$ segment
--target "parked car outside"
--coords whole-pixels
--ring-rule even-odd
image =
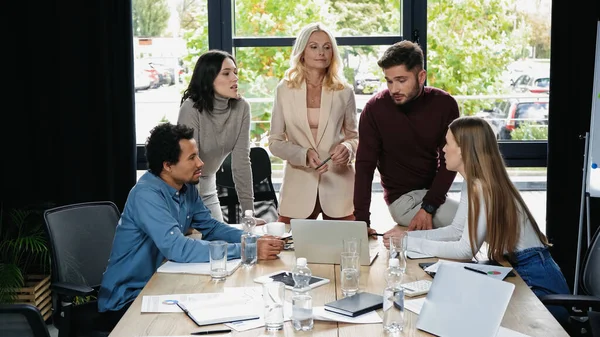
[[[512,91],[516,93],[543,93],[548,94],[550,89],[550,81],[549,74],[523,74],[516,79],[511,85]]]
[[[548,123],[549,105],[549,101],[548,97],[542,96],[539,98],[513,98],[497,102],[493,108],[477,113],[476,116],[486,119],[491,126],[499,140],[508,140],[512,139],[511,132],[519,127],[523,123],[529,123],[535,126],[542,127],[547,127]]]
[[[149,67],[144,67],[144,65],[136,62],[134,64],[134,87],[135,91],[146,90],[157,86],[159,82],[158,76],[155,70]]]
[[[354,87],[355,94],[372,94],[378,91],[380,87],[381,82],[380,78],[376,77],[375,75],[363,73],[360,73],[355,76]]]

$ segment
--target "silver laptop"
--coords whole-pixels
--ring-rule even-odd
[[[309,263],[333,264],[340,264],[340,257],[342,249],[342,239],[353,238],[361,239],[360,260],[360,265],[371,265],[378,254],[377,240],[371,240],[375,243],[370,246],[367,234],[367,224],[363,221],[325,220],[316,220],[292,219],[290,222],[291,226],[295,253],[296,257],[305,257]]]
[[[447,337],[496,337],[503,317],[515,287],[513,284],[471,271],[464,269],[462,265],[441,264],[438,269],[419,315],[416,328],[438,336]]]

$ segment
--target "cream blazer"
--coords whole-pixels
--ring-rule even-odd
[[[272,113],[269,140],[269,149],[271,153],[285,161],[283,182],[280,190],[279,203],[279,214],[291,218],[306,218],[313,212],[318,194],[323,212],[331,217],[343,217],[353,214],[353,197],[355,172],[354,159],[358,143],[357,116],[355,98],[352,87],[348,86],[341,90],[333,91],[322,88],[320,114],[316,142],[311,132],[307,117],[306,88],[304,83],[301,88],[295,89],[288,88],[284,79],[277,86]],[[314,169],[307,166],[306,155],[310,147],[316,150],[321,160],[326,159],[331,151],[340,143],[348,147],[350,154],[350,159],[347,165],[338,165],[328,162],[328,171],[320,176]]]

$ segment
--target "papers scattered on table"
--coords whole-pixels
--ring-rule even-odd
[[[405,309],[406,309],[418,315],[419,315],[422,307],[425,301],[425,297],[421,297],[421,298],[409,300],[405,300],[404,305],[405,303]]]
[[[529,335],[523,334],[519,332],[506,328],[505,328],[501,326],[499,329],[497,334],[496,337],[530,337]]]
[[[189,307],[193,307],[197,306],[196,302],[201,303],[209,303],[218,299],[224,294],[220,293],[199,293],[197,294],[176,294],[152,296],[143,296],[142,300],[141,311],[143,313],[168,313],[181,312],[181,309],[172,301],[178,301],[185,304]],[[165,304],[167,303],[174,303],[172,304]]]
[[[210,275],[210,263],[179,263],[171,261],[167,261],[157,269],[157,272],[164,273],[176,273],[191,274]],[[235,259],[227,261],[226,268],[229,276],[241,265],[241,259]]]
[[[407,257],[410,259],[420,259],[427,258],[431,258],[434,256],[432,256],[425,254],[412,251],[407,251]]]
[[[226,326],[239,332],[253,329],[263,327],[265,323],[264,320],[264,303],[262,297],[262,286],[256,286],[252,287],[224,287],[224,294],[227,294],[228,296],[252,298],[253,310],[259,315],[259,319],[248,320],[226,323]],[[291,321],[292,309],[291,303],[286,301],[284,304],[284,321]]]
[[[501,280],[505,278],[512,269],[511,267],[508,267],[489,265],[470,263],[465,263],[443,260],[440,259],[439,261],[435,263],[424,269],[427,273],[428,272],[436,273],[438,269],[441,264],[449,264],[463,266],[474,269],[478,270],[484,273],[488,276]]]

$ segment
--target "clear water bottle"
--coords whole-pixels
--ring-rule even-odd
[[[256,225],[256,221],[254,217],[254,214],[252,210],[245,210],[244,215],[242,219],[242,230],[245,232],[253,233],[253,231]]]
[[[387,268],[385,277],[387,285],[383,293],[383,309],[384,313],[383,320],[383,327],[386,332],[393,333],[402,331],[404,326],[404,290],[401,286],[404,274],[400,268],[400,261],[396,258],[389,259],[389,267]]]
[[[258,235],[253,234],[253,230],[256,225],[256,222],[253,216],[253,210],[246,210],[242,222],[242,227],[244,231],[241,237],[241,256],[242,264],[246,267],[250,267],[256,264],[257,260],[257,245]]]
[[[306,258],[299,257],[301,258],[297,258],[296,266],[292,270],[292,275],[294,282],[292,301],[292,320],[295,331],[307,331],[312,330],[314,322],[313,323],[312,306],[312,297],[309,293],[310,288],[309,283],[312,276],[312,273],[308,267]]]

